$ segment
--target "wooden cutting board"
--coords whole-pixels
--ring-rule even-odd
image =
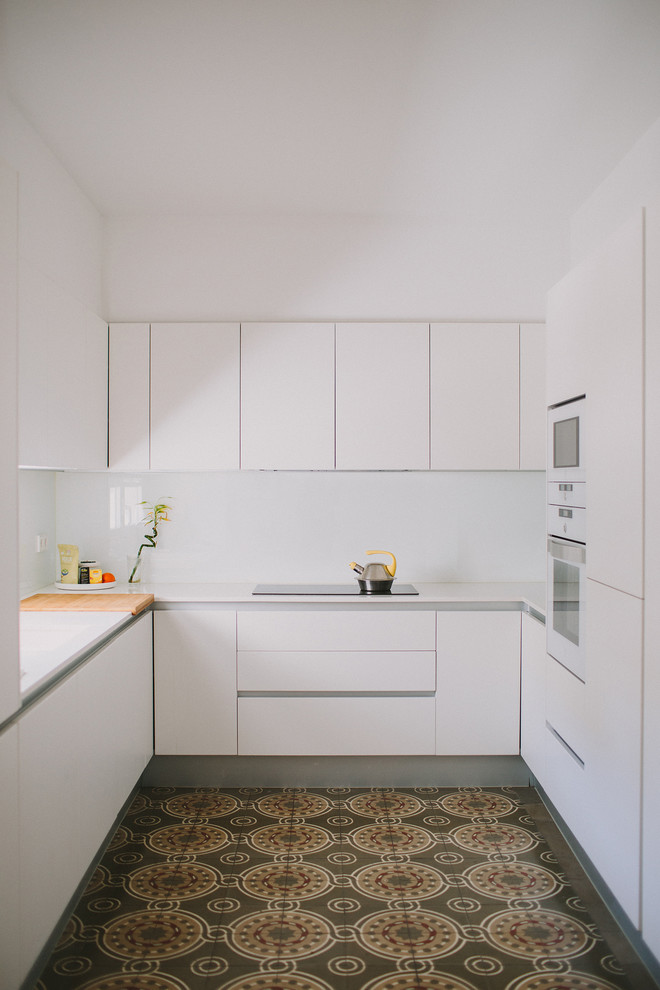
[[[20,602],[20,609],[26,611],[100,611],[127,612],[135,615],[147,608],[154,602],[154,594],[129,594],[84,593],[80,594],[36,594]]]

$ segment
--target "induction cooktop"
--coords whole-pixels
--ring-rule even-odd
[[[289,595],[302,596],[306,595],[315,596],[327,595],[348,596],[355,596],[373,598],[381,598],[402,595],[419,595],[417,590],[412,584],[394,584],[390,592],[382,593],[374,593],[362,592],[356,582],[352,584],[260,584],[256,586],[252,592],[253,595]]]

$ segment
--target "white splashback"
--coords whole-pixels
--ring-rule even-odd
[[[398,556],[400,580],[426,582],[543,581],[545,566],[544,472],[265,472],[239,471],[218,473],[116,474],[57,473],[56,477],[57,541],[78,544],[82,557],[97,559],[120,580],[127,580],[125,555],[137,550],[146,527],[141,526],[139,500],[172,502],[172,521],[161,525],[157,552],[149,551],[149,579],[156,581],[258,582],[321,581],[339,583],[353,578],[347,562],[364,559],[365,550],[391,550]]]

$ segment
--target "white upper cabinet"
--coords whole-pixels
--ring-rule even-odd
[[[241,468],[249,469],[332,469],[334,465],[334,323],[252,323],[241,326]]]
[[[54,283],[25,265],[21,269],[19,280],[19,464],[28,466],[97,470],[107,467],[107,367],[108,325],[57,287]]]
[[[644,297],[644,235],[642,210],[615,233],[589,262],[589,280],[592,285],[592,319],[588,330],[592,353],[587,376],[586,464],[587,477],[588,533],[587,576],[638,597],[643,595],[643,535]]]
[[[520,324],[520,441],[519,466],[521,470],[546,470],[546,440],[547,420],[545,396],[546,356],[546,331],[544,325],[534,324]]]
[[[149,393],[150,329],[149,324],[111,324],[109,330],[109,413],[108,462],[111,469],[130,471],[149,470]]]
[[[239,324],[235,323],[151,324],[151,470],[222,470],[239,468]]]
[[[593,321],[593,283],[588,266],[584,263],[570,271],[548,294],[546,320],[547,333],[546,406],[568,401],[587,392],[587,371],[590,359],[589,328]]]
[[[437,470],[516,470],[519,466],[519,324],[431,324],[431,468]]]
[[[429,328],[427,323],[352,323],[336,325],[336,468],[341,469],[423,470],[429,468]]]

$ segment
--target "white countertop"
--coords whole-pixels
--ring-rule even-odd
[[[374,605],[403,608],[422,604],[426,605],[454,603],[499,603],[522,602],[545,614],[545,582],[445,583],[428,583],[412,582],[420,594],[415,596],[333,595],[252,595],[256,583],[214,583],[204,582],[158,583],[143,582],[137,585],[116,583],[111,590],[116,593],[153,593],[156,603],[172,603],[283,604],[335,604],[340,606],[349,604],[367,608]],[[55,585],[38,590],[43,593],[59,592]]]
[[[24,699],[31,697],[84,654],[93,649],[133,617],[128,613],[114,612],[85,612],[21,611],[19,620],[20,646],[20,690]]]

